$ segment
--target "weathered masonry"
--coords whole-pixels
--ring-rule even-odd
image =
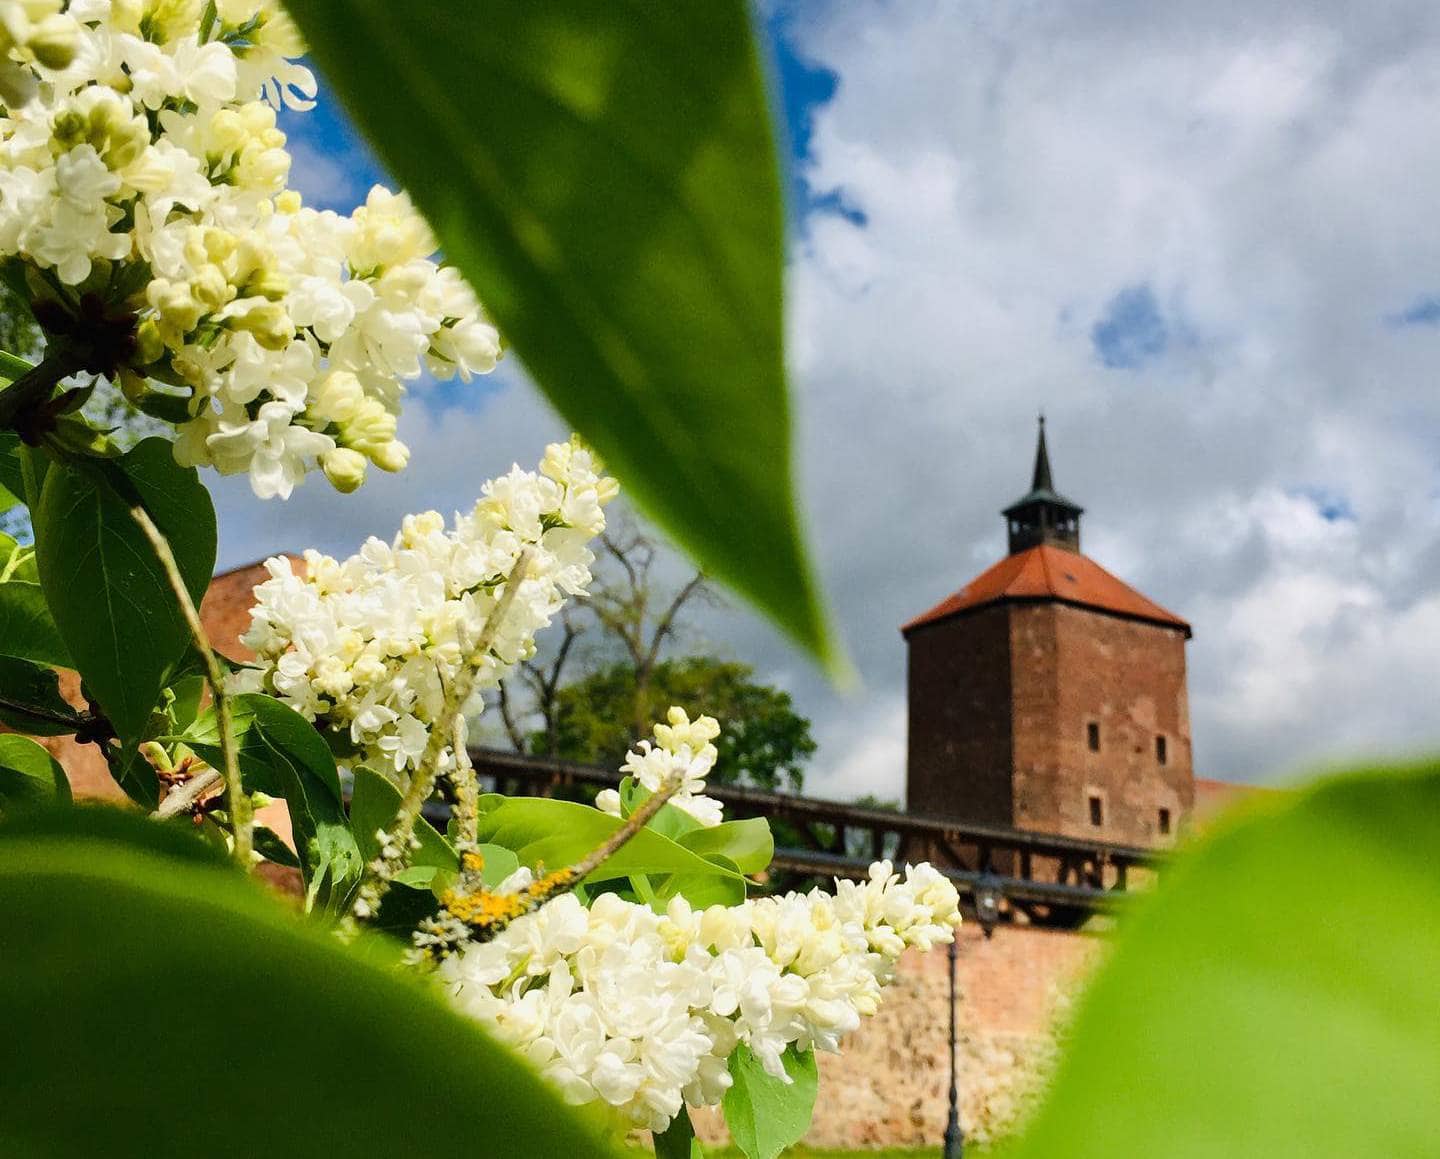
[[[916,814],[1087,841],[1153,848],[1168,845],[1193,811],[1195,796],[1187,699],[1185,645],[1192,632],[1187,623],[1121,581],[1081,553],[1081,507],[1055,490],[1042,417],[1031,490],[1005,510],[1009,555],[902,628],[909,650],[908,810]]]

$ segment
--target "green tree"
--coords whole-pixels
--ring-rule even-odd
[[[710,779],[716,783],[743,784],[765,789],[799,791],[803,786],[804,766],[816,749],[808,720],[796,712],[788,692],[756,681],[751,666],[702,655],[661,661],[651,669],[643,689],[638,685],[634,667],[621,661],[557,690],[553,732],[537,731],[530,738],[532,751],[588,763],[616,766],[639,737],[630,721],[662,719],[671,704],[700,709],[722,720],[718,763]]]

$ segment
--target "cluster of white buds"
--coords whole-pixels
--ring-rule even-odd
[[[474,943],[442,961],[438,973],[457,1005],[525,1057],[575,1105],[603,1101],[639,1127],[662,1132],[685,1105],[718,1104],[731,1082],[726,1060],[744,1043],[772,1075],[788,1082],[781,1056],[788,1047],[836,1052],[841,1038],[875,1010],[902,950],[950,941],[960,920],[955,886],[928,864],[907,867],[902,876],[880,861],[863,882],[839,881],[834,895],[818,890],[696,910],[679,896],[662,913],[605,893],[588,909],[570,893],[511,923],[491,941]]]
[[[687,813],[706,827],[717,825],[722,821],[722,805],[718,800],[704,795],[707,778],[719,754],[713,742],[721,730],[715,718],[702,715],[692,722],[683,708],[670,707],[666,723],[654,726],[654,742],[642,739],[635,750],[629,751],[620,771],[633,777],[637,784],[653,793],[675,782],[680,786],[669,799],[669,804]],[[602,811],[618,816],[623,812],[620,796],[616,790],[606,788],[597,795],[595,805]]]
[[[276,107],[309,108],[316,89],[296,27],[274,0],[69,0],[0,1],[1,86],[34,94],[0,110],[0,256],[23,274],[37,316],[51,338],[81,348],[84,367],[116,378],[132,403],[178,424],[177,459],[227,473],[248,473],[256,495],[285,497],[316,466],[343,492],[361,485],[370,464],[392,471],[404,467],[409,451],[395,436],[403,384],[427,371],[440,378],[490,372],[502,352],[499,336],[458,272],[435,261],[436,240],[407,197],[376,187],[350,216],[307,208],[287,185],[291,162]]]
[[[605,526],[604,507],[618,491],[589,450],[576,440],[550,445],[537,473],[519,469],[486,483],[471,513],[456,516],[451,529],[436,511],[407,517],[392,543],[373,538],[344,562],[309,551],[302,576],[283,557],[266,561],[270,578],[256,587],[251,626],[242,641],[257,654],[256,664],[234,673],[235,690],[267,692],[351,743],[360,761],[403,778],[418,765],[433,729],[454,726],[444,715],[446,693],[463,667],[475,669],[475,698],[466,711],[480,711],[479,693],[494,687],[515,664],[534,653],[534,633],[549,622],[568,597],[585,592],[594,556],[588,544]],[[506,615],[492,618],[522,554],[530,559]],[[447,744],[440,771],[449,770],[454,748]]]

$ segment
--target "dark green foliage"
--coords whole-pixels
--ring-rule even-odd
[[[59,634],[85,683],[122,739],[130,742],[142,735],[171,669],[188,650],[190,631],[155,552],[130,514],[131,506],[141,503],[169,542],[192,599],[198,606],[213,570],[216,550],[216,525],[212,503],[195,470],[176,466],[168,442],[150,438],[119,459],[51,466],[35,520],[38,572]]]
[[[630,720],[662,721],[669,706],[676,705],[715,716],[723,726],[716,744],[720,754],[711,781],[721,784],[742,784],[772,790],[799,791],[803,785],[803,766],[816,749],[808,720],[796,712],[788,692],[755,681],[750,666],[701,656],[659,662],[639,703],[633,667],[622,663],[604,669],[559,690],[556,706],[556,755],[573,761],[617,767],[636,740]],[[544,745],[544,733],[536,733],[532,739],[535,746]]]

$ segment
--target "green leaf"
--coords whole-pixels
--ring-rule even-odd
[[[729,821],[709,828],[701,827],[687,832],[678,839],[681,845],[705,856],[717,854],[729,859],[742,873],[753,874],[766,870],[774,856],[774,840],[767,820],[762,817],[743,820]]]
[[[647,827],[673,840],[678,840],[682,835],[700,827],[700,821],[667,801],[646,824]],[[626,776],[622,780],[618,789],[620,800],[621,816],[628,819],[636,809],[653,795],[652,791],[642,785],[632,777]]]
[[[50,667],[0,653],[0,722],[17,731],[33,735],[48,736],[73,734],[84,726],[86,720],[60,695],[57,674]]]
[[[327,909],[340,905],[359,879],[365,858],[346,817],[337,769],[331,751],[312,724],[282,702],[262,694],[245,694],[232,698],[232,715],[239,767],[246,788],[286,799],[305,879],[307,906],[320,899]],[[215,768],[224,767],[216,716],[212,707],[200,715],[180,739]]]
[[[0,654],[45,664],[66,667],[70,666],[70,660],[51,615],[42,590],[38,583],[12,579],[0,584]]]
[[[1169,864],[1154,895],[1135,909],[1083,1002],[1050,1094],[1014,1156],[1020,1159],[1146,1155],[1180,1159],[1312,1159],[1434,1155],[1440,1130],[1440,1006],[1435,997],[1440,957],[1440,765],[1335,778],[1234,817]]]
[[[350,812],[350,821],[364,861],[368,863],[378,855],[380,848],[376,833],[390,828],[398,813],[401,803],[401,793],[383,775],[363,766],[355,769]],[[416,820],[415,835],[420,845],[412,853],[411,865],[437,869],[453,870],[458,868],[458,858],[452,846],[428,821],[421,817]]]
[[[23,445],[15,431],[0,430],[0,485],[23,502],[25,493],[20,457]]]
[[[370,921],[373,927],[407,940],[419,922],[437,912],[439,895],[453,879],[458,868],[458,857],[446,839],[422,817],[416,820],[415,833],[419,845],[411,854],[411,864],[394,878],[394,886],[386,895],[379,914]],[[366,864],[378,855],[380,847],[376,832],[392,827],[401,803],[401,794],[383,775],[363,766],[355,769],[350,810],[350,823]]]
[[[718,855],[710,855],[705,859],[725,872],[719,875],[713,870],[707,875],[676,874],[662,880],[653,891],[657,900],[662,903],[677,895],[683,895],[694,908],[701,909],[714,905],[731,906],[741,904],[745,899],[747,891],[746,885],[734,863]]]
[[[311,0],[293,10],[325,78],[434,227],[446,254],[469,280],[550,401],[605,457],[634,499],[713,576],[734,586],[814,654],[839,667],[796,520],[783,349],[782,273],[785,258],[781,185],[748,2],[639,6],[592,0],[498,0],[485,6],[483,19],[457,21],[454,5],[440,0]]]
[[[7,351],[0,350],[0,378],[8,383],[14,381],[33,368],[33,364]]]
[[[210,1159],[357,1154],[396,1156],[491,1155],[519,1159],[616,1155],[529,1067],[443,1004],[435,990],[393,969],[393,954],[343,946],[210,857],[199,842],[174,830],[109,810],[73,809],[66,825],[9,823],[0,842],[0,930],[6,931],[0,1014],[7,1048],[0,1052],[0,1154],[81,1159],[188,1155]],[[184,1088],[184,1107],[158,1096]]]
[[[301,868],[300,863],[289,847],[278,834],[266,826],[258,825],[253,829],[254,849],[269,861],[290,868]]]
[[[42,746],[26,737],[9,734],[0,736],[0,814],[23,808],[56,803],[68,804],[71,799],[69,783],[62,767]]]
[[[695,1137],[693,1124],[690,1118],[688,1108],[682,1105],[679,1113],[664,1132],[653,1136],[655,1159],[703,1159],[703,1152],[699,1140]]]
[[[792,1081],[787,1083],[768,1074],[758,1058],[743,1043],[730,1055],[729,1068],[734,1083],[723,1098],[724,1116],[734,1144],[750,1159],[773,1159],[804,1136],[810,1125],[818,1087],[818,1072],[813,1051],[797,1052],[792,1044],[781,1057],[785,1071]]]
[[[190,727],[197,718],[207,687],[205,677],[200,675],[190,675],[182,678],[171,684],[167,691],[167,710],[174,728],[178,732]]]
[[[186,586],[198,607],[215,564],[216,534],[213,506],[194,469],[183,469],[174,462],[169,442],[155,438],[141,442],[118,461],[91,461],[83,467],[58,463],[48,471],[35,523],[39,575],[56,625],[74,663],[120,736],[129,743],[142,734],[172,665],[186,652],[189,630],[157,557],[130,514],[131,505],[140,501],[171,545]]]
[[[481,876],[482,883],[488,888],[493,888],[502,882],[519,868],[519,859],[514,852],[501,846],[492,844],[480,844],[477,848],[484,861]]]
[[[38,569],[35,563],[33,547],[19,545],[17,540],[4,532],[0,532],[0,572],[9,570],[9,579],[35,583],[39,582]]]
[[[623,824],[619,819],[585,805],[547,798],[498,798],[487,796],[481,804],[493,806],[479,818],[479,838],[515,851],[521,864],[550,872],[575,863],[603,843]],[[668,874],[693,875],[702,878],[720,876],[744,882],[736,871],[711,862],[655,831],[644,828],[584,880],[593,883],[637,875]]]

